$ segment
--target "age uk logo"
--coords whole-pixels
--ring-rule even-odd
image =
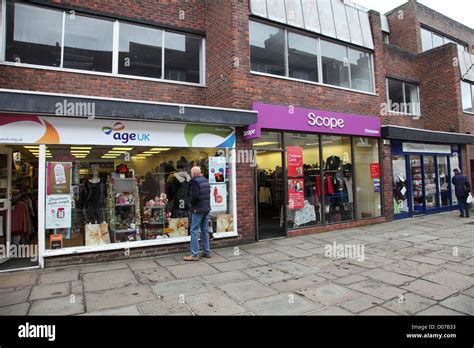
[[[102,131],[107,135],[112,135],[113,139],[119,141],[124,144],[126,144],[130,141],[150,142],[150,133],[144,133],[126,132],[124,123],[117,122],[111,127],[106,126],[102,127]]]

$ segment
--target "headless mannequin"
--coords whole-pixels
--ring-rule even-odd
[[[104,209],[105,197],[105,185],[101,180],[99,176],[99,171],[98,167],[92,167],[91,171],[92,177],[86,182],[87,202],[86,216],[89,224],[94,223],[105,223]]]

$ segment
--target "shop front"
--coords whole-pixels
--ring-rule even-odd
[[[458,203],[451,180],[454,174],[453,170],[458,168],[467,173],[469,172],[463,157],[467,148],[465,144],[474,140],[472,135],[426,131],[386,125],[383,129],[384,136],[390,139],[388,143],[390,147],[393,191],[393,205],[394,219],[411,217],[422,214],[431,214],[458,209]]]
[[[214,240],[238,236],[237,223],[235,148],[236,144],[235,127],[223,125],[137,121],[121,119],[63,117],[51,116],[0,114],[0,233],[3,251],[26,245],[37,246],[37,263],[48,266],[48,260],[68,256],[78,262],[77,255],[92,255],[99,252],[123,251],[132,255],[135,249],[184,244],[190,241],[188,216],[190,171],[193,166],[199,166],[211,185],[211,209],[209,227]],[[29,255],[22,264],[17,256],[6,253],[0,258],[5,269],[34,266]]]
[[[379,153],[380,119],[376,117],[332,112],[277,105],[254,103],[252,109],[258,111],[258,122],[244,130],[244,137],[253,143],[253,147],[256,152],[255,186],[257,239],[265,239],[333,229],[339,224],[346,226],[363,221],[369,222],[373,219],[383,219],[381,198],[382,194],[380,157]]]

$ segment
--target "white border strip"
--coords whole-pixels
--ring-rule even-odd
[[[43,253],[45,249],[45,212],[46,182],[46,146],[42,143],[39,147],[39,153],[38,176],[38,201],[37,205],[38,209],[37,213],[38,223],[38,245],[39,253],[38,264],[43,269],[44,265]]]

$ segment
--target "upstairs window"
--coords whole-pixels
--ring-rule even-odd
[[[7,61],[55,67],[60,67],[61,61],[62,30],[63,12],[54,10],[45,9],[20,3],[8,2],[6,10],[7,25],[6,28],[6,45],[5,58]]]
[[[463,81],[461,81],[462,103],[462,107],[464,112],[470,112],[474,113],[474,82],[473,84]]]
[[[394,79],[388,78],[387,81],[387,91],[389,112],[396,113],[411,115],[420,115],[419,87],[414,84]]]
[[[454,43],[460,48],[465,51],[469,51],[466,45],[447,37],[433,32],[428,29],[421,27],[421,36],[422,50],[423,52],[443,45],[449,43]]]
[[[119,74],[142,76],[154,78],[162,78],[162,39],[163,33],[161,30],[135,25],[120,23],[119,36],[119,59],[118,70]]]
[[[372,56],[370,52],[314,37],[293,32],[286,29],[276,27],[258,22],[250,21],[250,47],[251,71],[292,78],[305,81],[315,82],[367,92],[373,92],[373,81]]]
[[[285,76],[285,31],[281,29],[256,22],[250,21],[250,45],[251,67],[253,71],[283,76]]]
[[[0,53],[5,52],[5,61],[14,63],[106,73],[115,76],[133,76],[204,84],[204,40],[198,36],[165,31],[161,29],[72,12],[54,9],[11,0],[5,0],[6,4],[6,29],[5,42],[1,41]],[[113,45],[116,38],[117,44]]]
[[[64,40],[64,62],[63,66],[66,68],[92,71],[107,72],[112,73],[113,39],[113,35],[114,25],[112,21],[107,21],[77,14],[66,14]]]

